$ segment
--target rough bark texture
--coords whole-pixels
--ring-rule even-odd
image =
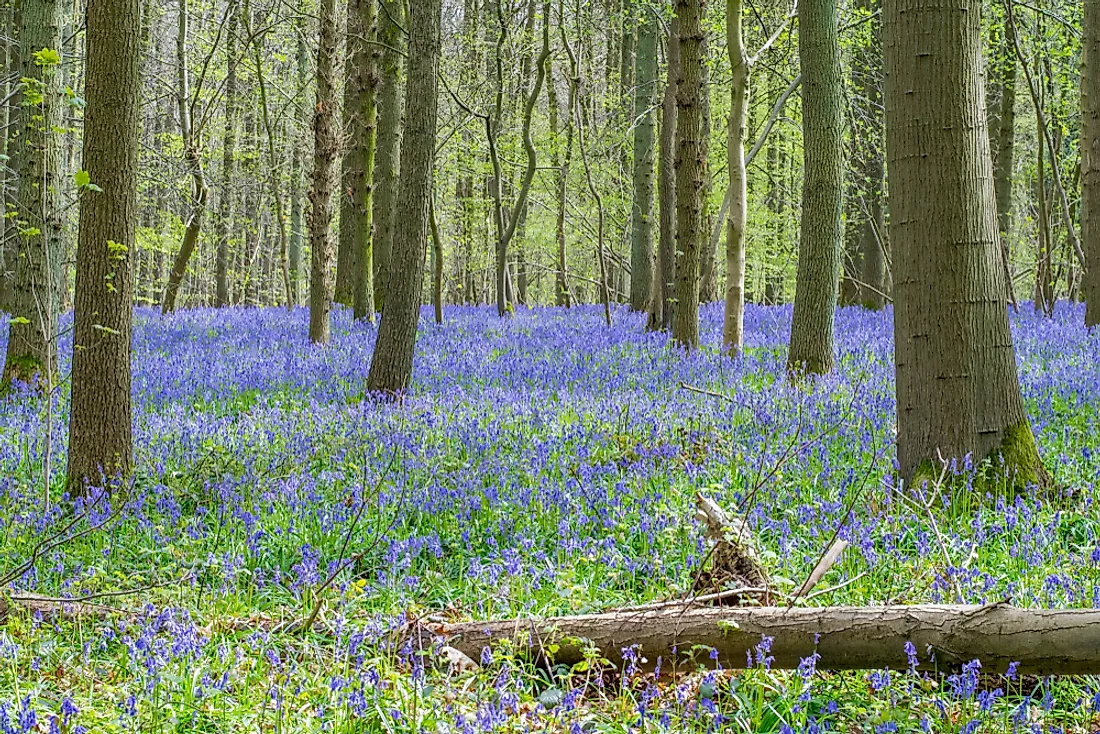
[[[1038,481],[1045,478],[1020,393],[1007,311],[1004,275],[998,241],[994,188],[986,127],[980,33],[980,6],[971,0],[888,0],[884,6],[888,170],[891,199],[891,239],[895,269],[894,323],[898,421],[898,461],[901,475],[909,481],[929,462],[972,457],[976,462],[999,453],[1021,481]]]
[[[374,312],[373,251],[372,235],[373,223],[372,195],[375,153],[377,111],[376,106],[376,47],[372,44],[376,15],[375,0],[350,0],[348,4],[347,55],[345,62],[344,135],[347,142],[344,152],[341,192],[340,229],[335,300],[353,306],[355,319],[369,318],[373,322]]]
[[[317,88],[314,121],[314,165],[310,199],[311,204],[310,219],[311,270],[310,285],[310,340],[316,344],[326,344],[329,339],[329,315],[332,307],[333,281],[331,271],[333,252],[331,225],[333,217],[333,193],[335,186],[335,167],[340,147],[340,138],[336,120],[338,109],[335,82],[337,39],[336,0],[322,0],[320,8],[320,25],[317,64]]]
[[[723,334],[723,348],[733,356],[743,349],[744,335],[745,276],[747,211],[747,175],[744,146],[749,109],[750,79],[750,68],[744,44],[742,22],[742,4],[740,0],[726,0],[726,21],[727,47],[732,72],[730,86],[731,101],[727,140],[727,157],[730,177],[726,253],[727,282],[726,286]]]
[[[992,152],[993,158],[998,224],[1002,239],[1008,233],[1011,223],[1012,193],[1012,182],[1015,157],[1014,148],[1017,63],[1013,28],[1006,22],[1003,27],[1004,39],[1003,47],[998,50],[996,59],[992,66],[1000,89],[997,123],[992,140],[995,146]]]
[[[374,267],[375,310],[381,310],[385,299],[390,254],[395,233],[395,204],[398,194],[398,173],[402,135],[403,97],[401,79],[402,56],[400,52],[405,43],[405,36],[400,24],[405,22],[403,0],[380,0],[378,40],[383,50],[379,70],[377,144],[374,183],[373,207],[374,237],[373,247]]]
[[[706,31],[703,26],[707,0],[676,0],[676,12],[679,23],[680,73],[677,88],[676,217],[676,237],[677,255],[675,281],[676,308],[672,336],[683,347],[690,349],[699,347],[699,282],[701,253],[708,235],[705,227],[702,195],[706,178],[708,142],[703,135],[703,51]]]
[[[428,236],[438,109],[438,74],[440,59],[441,0],[419,0],[410,6],[409,23],[408,100],[400,169],[401,184],[396,204],[396,218],[402,225],[395,233],[388,274],[386,303],[367,380],[368,392],[392,395],[405,391],[410,384],[424,275],[425,244]]]
[[[88,0],[86,16],[86,66],[83,168],[101,191],[85,191],[80,200],[74,319],[74,341],[67,483],[71,494],[81,494],[89,482],[98,482],[102,475],[125,476],[132,470],[131,377],[132,289],[131,261],[137,217],[137,169],[140,134],[140,48],[141,10],[139,0]]]
[[[22,97],[21,130],[16,140],[15,161],[18,183],[11,211],[16,232],[12,241],[17,249],[9,261],[13,266],[13,282],[7,306],[13,318],[10,323],[2,383],[5,387],[13,381],[30,383],[36,379],[42,390],[52,386],[56,363],[56,343],[60,290],[62,243],[60,160],[60,139],[55,131],[61,127],[64,104],[60,91],[60,64],[41,64],[34,55],[46,49],[61,53],[61,12],[64,4],[57,0],[33,0],[22,4],[19,38],[23,50],[19,72],[25,88]]]
[[[0,311],[7,311],[10,288],[10,278],[7,264],[9,255],[14,246],[7,244],[8,220],[5,215],[9,208],[10,182],[8,176],[10,164],[0,166]],[[10,0],[4,0],[0,5],[0,59],[3,63],[2,69],[14,69],[19,65],[18,46],[14,42],[15,31],[14,10]],[[11,131],[18,117],[14,98],[8,99],[12,92],[11,77],[7,74],[0,74],[0,156],[7,157],[10,153],[9,140]]]
[[[1086,324],[1090,326],[1100,325],[1100,0],[1085,0],[1084,30],[1085,34],[1082,73],[1082,162],[1081,173],[1083,185],[1082,204],[1082,218],[1087,261],[1083,284],[1086,301]]]
[[[660,233],[655,273],[658,281],[653,288],[648,324],[650,330],[667,330],[671,328],[673,316],[674,285],[676,262],[676,153],[675,148],[677,120],[677,94],[676,90],[680,63],[678,18],[674,17],[670,23],[667,39],[667,61],[666,82],[661,109],[661,126],[659,136],[659,154],[658,189]]]
[[[631,237],[631,275],[630,298],[631,308],[636,311],[646,311],[649,307],[653,284],[654,246],[654,222],[655,128],[656,122],[654,109],[657,85],[657,18],[651,10],[643,9],[638,28],[635,70],[636,81],[634,107],[635,128],[633,141],[634,159],[634,198],[632,208]]]
[[[1003,673],[1015,662],[1019,673],[1043,675],[1058,674],[1088,675],[1100,673],[1100,611],[1088,609],[1053,610],[1021,609],[999,604],[984,606],[910,606],[794,608],[666,608],[644,611],[629,611],[542,620],[482,621],[445,625],[439,630],[449,644],[477,661],[484,647],[507,639],[539,656],[548,645],[558,644],[553,662],[569,665],[584,660],[584,647],[577,640],[589,641],[614,664],[623,664],[623,651],[635,649],[651,668],[660,658],[667,669],[675,659],[697,655],[697,662],[712,668],[711,650],[717,651],[717,662],[726,668],[742,668],[756,662],[754,652],[764,635],[774,639],[769,653],[773,669],[796,669],[804,658],[819,654],[818,670],[909,668],[905,643],[913,643],[921,670],[952,670],[979,658],[986,673]]]
[[[223,135],[222,178],[219,193],[219,207],[215,237],[217,244],[215,268],[215,306],[222,307],[229,305],[229,277],[228,273],[229,243],[234,207],[234,178],[236,167],[236,131],[238,112],[236,67],[238,63],[236,34],[239,17],[235,9],[236,1],[232,0],[226,31],[226,52],[227,66],[224,96],[225,118]]]
[[[801,225],[794,311],[792,319],[788,368],[793,373],[825,374],[833,370],[833,332],[840,274],[843,232],[842,220],[844,155],[843,144],[843,86],[837,30],[836,3],[832,0],[804,0],[799,5],[799,52],[803,80],[804,175]]]

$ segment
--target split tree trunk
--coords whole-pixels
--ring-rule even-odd
[[[646,311],[649,307],[653,285],[654,249],[654,229],[653,224],[655,157],[655,106],[657,83],[657,18],[651,9],[643,8],[637,35],[635,74],[638,83],[635,88],[634,111],[635,127],[633,140],[634,160],[634,193],[631,228],[631,275],[630,298],[631,308],[636,311]]]
[[[1008,316],[985,113],[980,11],[970,0],[886,0],[884,10],[888,170],[891,199],[891,240],[895,263],[894,315],[899,471],[908,482],[924,467],[939,472],[930,462],[971,457],[977,462],[998,453],[1020,482],[1045,481],[1046,475],[1037,451],[1020,392]]]
[[[524,620],[484,621],[444,625],[440,631],[450,645],[477,661],[484,647],[507,640],[539,657],[551,643],[559,646],[552,657],[555,664],[574,664],[585,659],[585,647],[576,640],[588,641],[614,664],[623,665],[623,650],[635,649],[651,669],[660,658],[665,669],[695,652],[695,663],[713,668],[710,651],[717,651],[717,662],[726,668],[744,668],[756,659],[755,651],[763,636],[774,638],[769,654],[772,669],[794,669],[815,653],[821,656],[816,665],[820,670],[908,669],[907,641],[915,647],[920,670],[951,670],[979,658],[984,672],[1004,673],[1015,662],[1020,674],[1100,674],[1100,611],[1089,609],[1056,610],[1015,608],[1001,604],[984,606],[909,606],[793,608],[667,608],[548,619],[537,622]]]
[[[82,166],[100,191],[88,190],[80,198],[76,279],[67,485],[72,496],[83,495],[88,483],[98,483],[104,471],[109,476],[128,476],[133,465],[131,401],[131,343],[133,306],[131,260],[135,242],[135,227],[138,216],[137,178],[141,115],[140,93],[141,11],[139,0],[88,0],[86,15],[86,59],[85,106]]]
[[[335,168],[340,148],[340,137],[336,119],[338,113],[335,80],[337,36],[336,0],[322,0],[320,8],[320,24],[317,63],[317,86],[314,123],[314,167],[310,199],[311,203],[310,222],[311,268],[310,311],[310,340],[316,344],[326,344],[330,337],[329,317],[333,298],[333,279],[331,273],[333,250],[331,226],[333,215],[333,192],[335,188]]]
[[[1087,260],[1084,284],[1086,302],[1086,325],[1091,326],[1100,326],[1100,0],[1084,0],[1084,49],[1081,80],[1082,88],[1082,131],[1081,135],[1082,155],[1081,175],[1083,184],[1082,203],[1082,219]]]
[[[391,396],[404,392],[410,384],[424,277],[425,244],[428,236],[438,113],[438,78],[441,44],[440,32],[442,7],[441,0],[418,0],[410,6],[406,122],[401,155],[400,186],[395,212],[401,226],[395,233],[389,271],[392,276],[387,283],[386,307],[383,312],[367,382],[367,391]]]
[[[843,86],[837,26],[837,10],[835,0],[803,0],[799,5],[799,49],[803,80],[804,173],[801,226],[795,300],[787,368],[792,373],[826,374],[832,371],[834,362],[834,320],[841,272],[844,151],[843,140]]]
[[[677,256],[675,282],[676,306],[672,337],[684,348],[693,349],[699,347],[699,285],[701,253],[708,235],[704,221],[703,195],[707,168],[708,141],[703,135],[703,72],[705,40],[704,19],[707,0],[676,0],[676,13],[679,23],[680,72],[677,90],[676,233]]]

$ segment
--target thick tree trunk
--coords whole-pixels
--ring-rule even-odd
[[[743,349],[744,337],[745,276],[747,213],[747,175],[744,146],[749,109],[750,79],[750,68],[743,38],[741,0],[726,0],[726,20],[727,46],[732,72],[730,84],[731,101],[727,141],[727,157],[730,180],[726,251],[727,281],[725,296],[723,347],[731,356],[736,356]]]
[[[335,188],[335,167],[340,149],[340,137],[337,123],[338,105],[336,96],[337,34],[336,0],[321,0],[319,37],[317,61],[317,86],[314,123],[314,166],[310,197],[311,206],[310,217],[311,272],[310,285],[310,340],[316,344],[326,344],[330,338],[329,315],[332,307],[333,291],[332,265],[333,247],[331,227],[333,216],[333,192]]]
[[[350,0],[348,4],[347,37],[347,55],[345,63],[344,136],[347,141],[344,152],[341,190],[340,229],[335,297],[336,301],[354,306],[354,318],[374,321],[373,245],[372,239],[373,221],[372,191],[373,187],[377,115],[376,104],[376,47],[372,45],[376,14],[375,0]]]
[[[235,8],[237,0],[230,0],[229,17],[226,30],[226,50],[227,66],[224,96],[225,118],[223,135],[222,178],[219,194],[219,209],[215,237],[217,244],[215,271],[216,289],[215,306],[222,307],[229,305],[229,245],[234,209],[234,176],[236,169],[236,131],[238,112],[236,67],[238,62],[236,34],[239,16]]]
[[[368,392],[394,395],[404,392],[410,384],[424,277],[425,244],[428,236],[438,113],[438,76],[441,46],[441,0],[418,0],[410,5],[406,122],[401,155],[400,178],[401,184],[396,205],[396,218],[402,225],[395,233],[387,281],[386,307],[383,312],[367,382]]]
[[[23,50],[20,73],[25,88],[22,97],[21,131],[16,140],[15,160],[18,179],[15,202],[11,208],[16,235],[12,240],[18,249],[18,256],[8,261],[14,265],[13,282],[7,305],[12,316],[9,326],[5,363],[0,384],[6,386],[15,381],[34,384],[43,391],[52,388],[57,365],[56,344],[61,282],[62,238],[60,148],[56,130],[61,129],[64,104],[61,94],[60,63],[39,63],[34,55],[47,48],[60,54],[63,3],[58,0],[32,0],[23,3],[19,40]]]
[[[1046,479],[1020,393],[1007,310],[1004,273],[998,241],[995,199],[985,115],[979,8],[968,0],[886,0],[884,9],[888,170],[891,201],[891,238],[895,268],[894,320],[898,423],[898,460],[901,477],[910,480],[933,461],[972,458],[977,462],[998,453],[1021,482]]]
[[[804,0],[799,5],[799,51],[803,80],[804,175],[801,225],[795,301],[791,330],[788,370],[793,373],[825,374],[833,370],[833,329],[841,271],[844,152],[843,143],[843,87],[835,0]]]
[[[1084,289],[1086,301],[1086,325],[1091,326],[1100,326],[1100,0],[1084,0],[1084,49],[1081,80],[1082,90],[1081,176],[1083,185],[1082,202],[1082,219],[1087,260],[1084,277]]]
[[[15,42],[15,12],[10,0],[4,0],[0,10],[0,59],[3,63],[4,72],[0,74],[0,157],[7,161],[10,152],[9,141],[10,135],[18,118],[14,97],[9,98],[13,91],[14,76],[7,70],[17,69],[19,64],[18,46]],[[9,224],[6,214],[9,208],[9,201],[11,193],[8,175],[10,164],[0,166],[0,311],[7,311],[10,288],[10,278],[7,265],[9,255],[14,248],[14,244],[8,244],[8,232]]]
[[[372,208],[373,212],[374,233],[373,238],[375,310],[380,312],[384,304],[392,243],[396,235],[395,218],[395,203],[399,193],[398,167],[400,163],[403,108],[404,103],[401,80],[402,49],[405,45],[403,0],[380,0],[378,40],[383,51],[379,71],[377,141]]]
[[[657,83],[657,18],[651,9],[643,8],[637,37],[635,75],[637,80],[634,103],[635,130],[633,139],[634,161],[634,193],[631,228],[631,275],[630,298],[631,308],[636,311],[646,311],[649,307],[653,285],[654,245],[654,228],[653,224],[655,159],[655,106]]]
[[[668,330],[672,327],[676,260],[676,153],[675,148],[677,120],[677,82],[680,75],[679,18],[674,16],[669,25],[667,40],[667,60],[666,81],[661,110],[661,125],[659,135],[658,193],[660,230],[655,274],[658,282],[654,285],[647,326],[651,330]]]
[[[126,476],[132,470],[131,375],[132,291],[131,258],[134,247],[137,216],[137,170],[140,135],[140,47],[141,10],[139,0],[88,0],[86,15],[86,79],[82,167],[99,190],[87,190],[80,198],[74,325],[74,346],[71,377],[72,390],[69,432],[67,489],[75,496],[83,494],[88,483],[98,483],[105,472],[108,476]]]
[[[680,72],[677,88],[676,229],[677,260],[675,277],[677,302],[673,327],[673,337],[683,348],[692,349],[699,347],[699,284],[701,252],[708,234],[704,223],[702,195],[706,179],[708,142],[703,135],[703,53],[706,32],[703,25],[707,0],[676,0],[676,12],[679,24]]]
[[[1089,609],[1021,609],[1002,604],[983,606],[919,606],[784,608],[664,608],[534,620],[480,621],[443,625],[439,631],[452,646],[477,661],[484,647],[507,641],[540,657],[551,644],[558,646],[552,657],[555,664],[572,665],[585,659],[586,640],[614,664],[622,666],[624,651],[633,650],[651,668],[661,659],[665,667],[694,654],[697,662],[712,668],[716,662],[729,669],[759,664],[758,648],[763,637],[773,638],[768,655],[772,669],[797,669],[804,659],[819,655],[816,667],[821,670],[909,669],[906,642],[914,646],[919,670],[952,670],[979,658],[984,672],[1003,673],[1014,663],[1019,674],[1091,675],[1100,673],[1100,611]],[[711,661],[711,651],[717,652],[717,661]]]

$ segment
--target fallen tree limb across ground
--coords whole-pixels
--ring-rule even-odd
[[[770,650],[771,668],[794,669],[803,659],[819,653],[818,669],[906,669],[909,665],[905,642],[912,642],[922,669],[951,669],[979,658],[985,672],[1005,672],[1013,662],[1020,673],[1047,675],[1100,674],[1100,610],[1084,609],[1059,610],[1020,609],[1002,603],[982,606],[917,605],[911,606],[790,608],[763,607],[733,608],[712,607],[627,611],[533,621],[515,620],[442,624],[438,630],[452,646],[477,661],[484,647],[506,640],[544,657],[550,645],[558,645],[552,657],[555,663],[573,664],[584,659],[585,646],[594,646],[612,663],[621,664],[624,650],[635,644],[651,668],[661,656],[667,670],[674,652],[681,659],[692,652],[702,663],[709,663],[710,648],[717,651],[718,661],[726,668],[746,668],[763,636],[774,638]]]

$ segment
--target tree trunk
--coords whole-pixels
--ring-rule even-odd
[[[19,175],[15,202],[11,208],[18,252],[14,262],[13,285],[7,305],[12,316],[9,326],[6,356],[1,383],[5,387],[14,381],[32,383],[44,392],[52,388],[57,365],[56,346],[61,282],[62,238],[60,149],[56,130],[61,129],[64,106],[60,85],[61,58],[40,60],[35,56],[45,49],[60,54],[63,3],[58,0],[31,0],[22,4],[19,42],[23,50],[20,72],[23,81],[21,131],[16,140],[15,167]]]
[[[832,0],[805,0],[799,4],[799,52],[803,78],[804,177],[802,213],[795,300],[787,368],[792,373],[826,374],[833,369],[833,330],[840,275],[843,234],[842,214],[844,157],[843,136],[843,86],[837,30],[836,3]]]
[[[6,214],[9,208],[10,186],[8,175],[10,164],[0,165],[0,311],[7,311],[11,285],[8,264],[8,257],[14,249],[14,244],[9,244],[8,239],[9,222]],[[15,81],[10,73],[0,74],[0,157],[6,161],[11,151],[9,144],[10,134],[18,120],[18,111],[15,107],[16,101],[12,81]],[[16,33],[15,11],[10,2],[4,2],[0,10],[0,60],[5,70],[19,68],[18,45],[14,42]]]
[[[1000,101],[994,138],[993,160],[999,231],[1007,248],[1007,237],[1011,224],[1013,170],[1015,161],[1014,149],[1017,61],[1014,48],[1014,33],[1011,24],[1005,23],[1003,27],[1004,39],[1003,48],[999,49],[994,65],[994,71],[1000,91]]]
[[[209,193],[198,142],[193,135],[191,115],[191,95],[187,55],[187,47],[189,31],[188,0],[178,0],[178,21],[176,62],[178,69],[177,105],[185,158],[192,180],[191,207],[182,242],[170,272],[162,306],[162,313],[167,314],[175,310],[178,293],[192,255],[198,244]]]
[[[344,133],[347,145],[344,151],[341,191],[340,230],[337,267],[336,301],[354,306],[354,318],[374,321],[373,245],[372,239],[373,221],[372,193],[373,189],[377,110],[375,105],[377,80],[375,65],[376,54],[381,55],[372,43],[376,16],[375,0],[350,0],[348,4],[347,35],[347,56],[345,62]]]
[[[1086,301],[1086,326],[1100,326],[1100,0],[1084,0],[1084,31],[1085,35],[1081,82],[1082,90],[1081,175],[1083,184],[1082,203],[1082,219],[1087,260],[1083,281]]]
[[[557,306],[569,308],[572,304],[572,297],[568,280],[568,264],[565,228],[567,201],[567,187],[573,148],[573,110],[575,106],[576,87],[570,79],[566,135],[564,145],[564,155],[560,153],[556,144],[552,151],[552,166],[557,172],[557,209],[555,225],[555,239],[557,246],[557,266],[555,276],[555,302]],[[559,110],[555,84],[553,79],[551,61],[547,60],[547,82],[550,125],[555,142],[559,135]]]
[[[386,307],[383,312],[367,381],[368,392],[394,395],[404,392],[410,384],[424,277],[425,244],[428,237],[438,110],[438,78],[441,44],[441,0],[418,0],[410,5],[406,122],[401,155],[400,178],[401,184],[396,203],[396,218],[402,225],[395,233],[387,283]]]
[[[300,303],[302,245],[304,240],[303,211],[304,188],[303,161],[305,154],[306,142],[300,132],[295,132],[292,137],[291,190],[292,190],[289,265],[291,283],[292,301],[295,306]],[[305,36],[307,14],[303,11],[300,15],[296,30],[297,40],[297,86],[295,101],[297,113],[296,117],[303,129],[307,127],[309,119],[309,106],[303,102],[308,78],[308,49]]]
[[[712,303],[719,300],[718,283],[718,241],[709,236],[715,226],[716,217],[711,201],[714,178],[713,173],[708,162],[700,195],[702,204],[702,235],[700,241],[700,267],[699,298],[701,303]],[[712,111],[709,38],[705,36],[702,46],[702,92],[701,96],[702,138],[708,142],[708,152],[712,133]]]
[[[983,606],[933,605],[866,607],[661,608],[539,620],[479,621],[442,625],[438,631],[454,647],[477,661],[485,647],[507,640],[539,657],[553,643],[553,663],[569,665],[584,661],[589,642],[616,666],[624,664],[624,653],[632,649],[650,670],[660,658],[668,666],[696,654],[695,663],[737,669],[760,664],[759,647],[764,636],[773,639],[767,654],[771,668],[793,670],[816,653],[818,670],[909,669],[907,642],[915,647],[918,671],[953,670],[979,658],[985,673],[1005,673],[1012,664],[1020,674],[1090,675],[1100,673],[1100,611],[1089,609],[1020,609],[1000,604]]]
[[[633,140],[634,158],[634,197],[632,209],[631,238],[631,281],[630,296],[631,308],[636,311],[646,311],[649,307],[653,285],[654,245],[653,211],[654,199],[655,132],[656,120],[654,107],[657,87],[657,18],[651,9],[643,8],[637,37],[635,74],[637,81],[635,89],[634,109],[635,127]]]
[[[1039,457],[1021,397],[1007,311],[1004,272],[998,243],[994,188],[985,119],[979,8],[967,0],[886,0],[884,7],[888,171],[891,200],[891,238],[895,273],[894,316],[899,468],[902,478],[911,480],[923,467],[937,471],[931,462],[972,457],[975,463],[998,453],[1020,481],[1045,481],[1046,474]]]
[[[375,310],[381,311],[385,300],[390,254],[395,236],[395,203],[399,193],[398,171],[401,149],[403,102],[401,83],[402,49],[404,45],[404,0],[380,0],[378,40],[382,49],[378,95],[377,151],[372,205],[374,229],[373,238]]]
[[[237,0],[229,0],[230,6],[226,32],[226,53],[227,65],[225,87],[225,117],[223,137],[222,180],[219,195],[219,208],[215,238],[217,242],[215,273],[216,285],[215,307],[223,307],[229,305],[229,285],[228,278],[229,244],[234,208],[234,176],[236,168],[236,129],[238,113],[236,66],[238,62],[236,33],[239,17],[235,8]]]
[[[885,194],[884,135],[882,105],[882,55],[881,18],[874,15],[876,3],[872,0],[860,0],[862,11],[870,17],[870,47],[863,49],[860,66],[854,76],[857,97],[860,101],[859,122],[857,128],[857,163],[860,179],[857,186],[858,208],[856,221],[859,226],[854,234],[858,239],[860,283],[857,296],[860,304],[874,311],[884,308],[888,287],[886,279],[885,223]]]
[[[132,468],[131,368],[132,298],[131,254],[134,250],[137,215],[137,172],[141,108],[140,46],[141,12],[139,0],[88,0],[86,15],[86,72],[82,167],[99,190],[89,190],[81,195],[77,257],[67,485],[72,496],[84,495],[87,483],[98,483],[105,472],[108,476],[127,476]]]
[[[749,111],[750,69],[743,38],[741,0],[726,0],[726,20],[727,46],[732,72],[730,85],[731,103],[728,125],[727,156],[730,179],[730,203],[728,217],[726,251],[727,277],[724,314],[723,347],[733,357],[743,349],[744,339],[745,274],[747,214],[747,174],[744,150],[744,142]]]
[[[679,24],[680,72],[677,88],[676,235],[677,256],[675,277],[677,302],[673,327],[673,337],[683,348],[692,349],[699,347],[699,284],[701,252],[708,234],[704,223],[702,195],[706,179],[708,142],[703,136],[703,49],[705,45],[705,31],[703,24],[707,0],[676,0],[676,12]]]
[[[677,120],[677,82],[680,75],[679,18],[674,16],[669,25],[667,40],[667,59],[666,82],[661,111],[661,126],[659,136],[659,150],[658,189],[660,228],[657,261],[655,272],[658,282],[653,288],[648,323],[649,330],[669,330],[672,324],[676,257],[676,153],[675,148]]]
[[[316,344],[327,344],[330,338],[329,317],[332,305],[333,293],[332,263],[333,247],[331,227],[333,216],[333,193],[335,186],[335,167],[340,149],[340,136],[337,124],[338,104],[336,96],[337,34],[336,0],[321,0],[319,38],[317,60],[317,86],[314,125],[314,167],[310,198],[311,205],[310,220],[311,269],[310,312],[310,340]]]

